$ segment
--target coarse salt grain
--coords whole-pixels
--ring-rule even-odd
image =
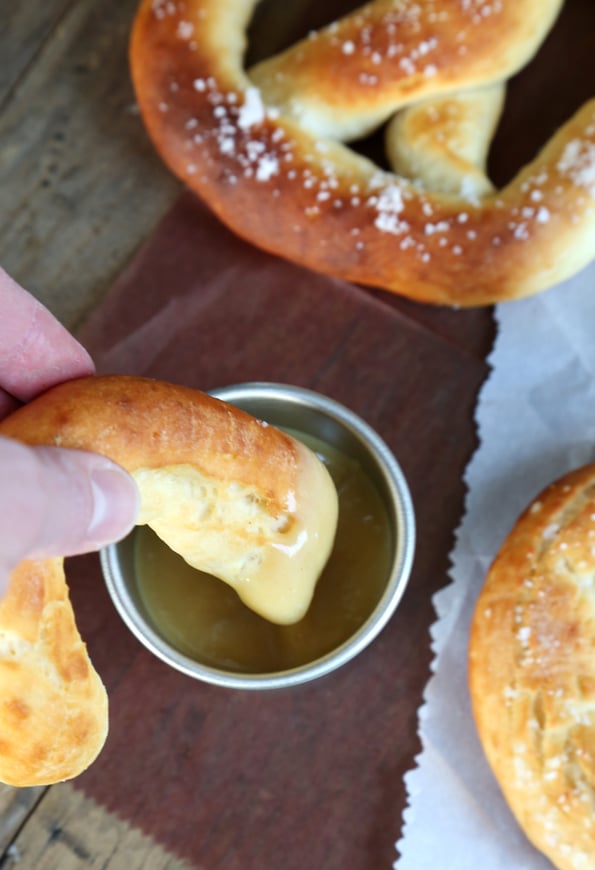
[[[549,222],[551,216],[549,211],[545,206],[541,206],[538,210],[536,217],[537,223],[545,223]]]
[[[237,124],[243,130],[247,130],[254,126],[263,122],[265,118],[265,109],[261,98],[260,91],[255,87],[246,88],[244,104],[239,109]]]
[[[400,188],[394,184],[390,184],[383,189],[378,197],[370,197],[369,203],[375,207],[378,214],[374,222],[376,228],[383,232],[391,234],[399,235],[405,232],[409,229],[409,224],[399,218],[400,213],[405,209],[402,192]]]
[[[579,140],[571,140],[566,146],[557,166],[558,170],[572,180],[575,185],[589,189],[592,196],[595,196],[595,145]]]
[[[181,20],[178,24],[176,34],[180,39],[185,40],[189,40],[193,37],[194,33],[194,25],[190,22]]]
[[[450,224],[446,221],[441,221],[434,224],[430,223],[426,223],[424,229],[425,235],[430,236],[436,233],[442,233],[447,232],[450,228]]]
[[[558,534],[560,527],[558,523],[552,523],[545,527],[542,533],[542,538],[545,540],[551,540]]]

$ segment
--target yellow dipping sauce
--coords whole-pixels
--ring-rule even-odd
[[[277,625],[266,620],[245,606],[231,587],[212,576],[194,569],[170,549],[147,527],[140,527],[135,531],[134,550],[135,573],[141,598],[150,617],[166,639],[184,654],[207,665],[244,673],[263,673],[287,669],[308,663],[332,650],[349,638],[368,617],[381,597],[389,572],[393,545],[388,515],[383,501],[359,463],[320,439],[291,430],[291,434],[313,449],[327,467],[337,489],[339,501],[339,517],[335,543],[327,564],[318,581],[311,606],[303,619],[291,625]]]

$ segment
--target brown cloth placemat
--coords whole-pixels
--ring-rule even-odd
[[[79,627],[111,698],[111,728],[106,747],[94,765],[74,785],[202,870],[301,870],[307,868],[364,870],[391,866],[405,798],[402,776],[417,752],[416,713],[429,672],[429,626],[433,618],[431,594],[447,582],[448,554],[463,504],[462,474],[475,442],[472,416],[476,395],[488,369],[481,356],[489,346],[493,329],[490,311],[456,312],[423,308],[314,274],[253,249],[224,230],[189,193],[173,209],[80,335],[102,371],[132,372],[189,384],[204,389],[245,380],[281,381],[310,387],[343,402],[372,424],[393,449],[409,481],[417,514],[418,545],[412,579],[395,616],[369,648],[338,672],[296,689],[254,693],[227,690],[195,682],[169,669],[141,647],[120,621],[105,591],[96,557],[70,560],[69,580]]]

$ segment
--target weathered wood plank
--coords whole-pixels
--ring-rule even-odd
[[[3,870],[27,868],[38,870],[81,870],[88,867],[100,867],[105,870],[183,870],[189,866],[166,852],[152,840],[110,814],[66,783],[49,788],[5,854],[2,863]]]
[[[7,95],[34,58],[45,40],[62,16],[72,0],[46,0],[41,4],[32,5],[25,3],[14,3],[9,0],[0,0],[0,106],[4,101]]]
[[[16,833],[21,827],[26,818],[35,808],[46,790],[45,787],[18,789],[0,784],[0,855],[8,848]]]
[[[136,112],[128,68],[127,43],[137,0],[80,0],[69,7],[8,96],[0,116],[0,263],[50,307],[60,319],[72,328],[97,301],[178,194],[180,186],[156,156]]]

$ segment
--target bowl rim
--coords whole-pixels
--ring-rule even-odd
[[[390,576],[385,589],[376,606],[359,628],[339,646],[313,661],[282,671],[255,673],[232,672],[202,663],[184,654],[162,637],[139,611],[130,593],[120,565],[119,552],[120,541],[100,550],[100,561],[105,582],[114,606],[127,627],[147,649],[171,667],[195,679],[208,683],[234,689],[273,689],[289,687],[320,678],[341,667],[360,653],[375,639],[393,615],[409,581],[415,552],[416,526],[413,504],[407,481],[391,449],[372,427],[356,413],[336,400],[307,388],[282,383],[263,381],[247,381],[209,390],[210,395],[233,404],[241,399],[278,401],[305,405],[326,415],[349,431],[370,449],[384,479],[395,514],[395,548]]]

